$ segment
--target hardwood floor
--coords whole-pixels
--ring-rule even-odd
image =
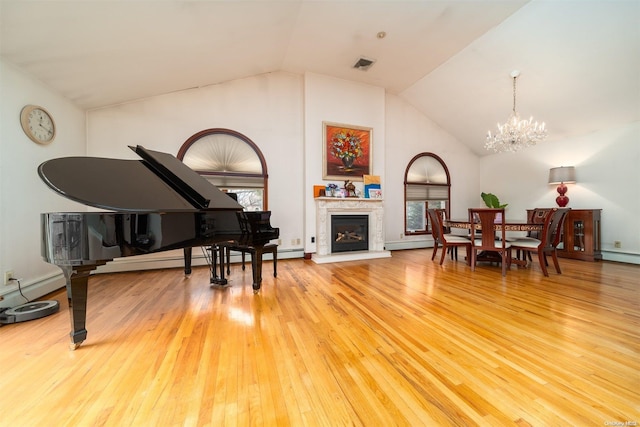
[[[537,263],[527,269],[512,267],[503,278],[499,267],[479,263],[474,274],[464,262],[447,259],[442,267],[431,259],[431,249],[395,251],[389,259],[319,265],[300,259],[278,261],[278,278],[273,278],[270,262],[265,263],[263,288],[256,296],[251,289],[251,272],[233,264],[228,289],[210,288],[207,268],[197,268],[189,279],[179,269],[96,275],[89,280],[88,339],[76,352],[68,349],[69,320],[64,290],[47,298],[61,301],[61,312],[45,318],[1,327],[0,426],[205,426],[234,425],[489,426],[601,426],[640,421],[640,266],[605,262],[591,263],[562,259],[563,274],[544,278]]]

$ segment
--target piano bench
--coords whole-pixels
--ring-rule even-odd
[[[256,256],[256,251],[255,247],[251,246],[235,245],[225,245],[226,250],[227,262],[227,274],[230,274],[230,251],[241,252],[242,270],[245,271],[245,259],[246,253],[250,253],[252,257]],[[277,277],[277,253],[278,245],[270,243],[265,245],[262,250],[262,254],[266,253],[270,253],[272,254],[274,269],[273,277]]]

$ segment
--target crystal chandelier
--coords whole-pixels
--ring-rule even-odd
[[[486,139],[485,148],[497,152],[515,152],[526,147],[532,146],[546,138],[547,132],[544,121],[540,125],[537,121],[533,124],[533,116],[528,120],[521,120],[516,110],[516,80],[520,73],[519,71],[514,71],[510,74],[513,79],[513,110],[507,122],[503,124],[497,124],[498,129],[498,133],[494,135],[489,131]]]

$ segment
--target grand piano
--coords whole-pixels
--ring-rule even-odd
[[[279,229],[271,227],[268,218],[269,212],[242,212],[243,207],[170,154],[149,150],[139,145],[132,148],[143,160],[128,160],[86,157],[68,157],[49,160],[38,166],[38,174],[49,187],[67,198],[103,210],[94,212],[58,212],[41,214],[42,239],[41,253],[44,260],[61,268],[65,278],[71,322],[71,348],[76,349],[86,338],[87,284],[91,271],[114,259],[177,249],[184,249],[185,274],[191,274],[191,247],[207,246],[223,243],[250,245],[254,250],[256,260],[252,260],[254,293],[261,287],[262,249],[269,241],[279,237]],[[240,226],[239,216],[249,219],[249,229]]]

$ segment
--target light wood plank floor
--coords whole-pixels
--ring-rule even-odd
[[[279,278],[272,278],[272,263],[265,263],[263,289],[256,296],[251,290],[251,273],[232,265],[231,286],[223,289],[209,287],[207,268],[197,268],[189,279],[179,269],[96,275],[89,280],[88,340],[73,353],[68,347],[69,321],[64,291],[49,296],[61,301],[62,311],[46,318],[1,327],[0,426],[218,426],[222,425],[333,426],[422,426],[601,426],[640,421],[640,266],[604,262],[592,263],[560,259],[565,274],[543,278],[538,265],[526,269],[513,267],[502,279],[499,267],[481,264],[473,274],[463,261],[431,262],[431,249],[396,251],[390,259],[318,265],[301,259],[279,261]]]

